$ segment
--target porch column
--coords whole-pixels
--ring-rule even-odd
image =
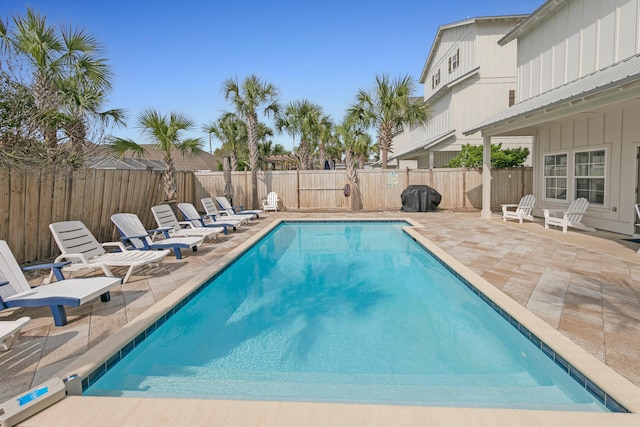
[[[485,136],[483,139],[483,156],[482,179],[482,207],[481,218],[486,219],[491,219],[491,145],[491,137]]]

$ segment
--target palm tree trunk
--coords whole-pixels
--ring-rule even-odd
[[[251,209],[258,209],[258,182],[257,175],[259,156],[257,137],[257,125],[258,121],[256,113],[247,115],[247,124],[249,148],[249,156],[251,172],[252,197],[251,200]]]
[[[357,171],[355,165],[353,153],[351,150],[347,149],[345,155],[345,164],[347,177],[351,190],[350,196],[351,198],[351,207],[353,211],[358,211],[362,209],[362,202],[358,182],[358,178]]]
[[[388,153],[391,149],[392,145],[393,131],[393,125],[388,122],[383,122],[379,124],[378,135],[378,139],[381,156],[381,165],[382,169],[387,169],[387,165]]]
[[[308,144],[306,140],[307,139],[302,138],[300,142],[299,148],[300,166],[301,170],[309,170],[309,151]]]
[[[318,156],[320,164],[320,169],[323,170],[325,166],[325,162],[327,162],[327,157],[324,144],[321,143],[320,145],[319,143]]]
[[[167,200],[175,200],[177,197],[177,191],[176,172],[173,161],[171,157],[165,157],[164,159],[165,167],[162,175],[163,179],[163,187],[165,194]]]
[[[231,168],[232,171],[237,171],[238,169],[238,160],[235,152],[232,151],[230,154],[230,158]]]

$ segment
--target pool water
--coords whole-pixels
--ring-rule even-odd
[[[85,391],[85,395],[310,401],[594,411],[608,410],[489,306],[435,258],[402,231],[405,222],[357,222],[298,223],[282,223],[214,279],[186,305]]]

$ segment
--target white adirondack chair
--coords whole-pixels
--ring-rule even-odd
[[[545,228],[549,228],[550,225],[562,227],[563,233],[566,233],[568,227],[577,228],[586,231],[595,231],[595,229],[587,226],[582,223],[582,219],[588,208],[589,203],[587,199],[583,198],[578,198],[571,203],[568,209],[562,210],[543,209],[545,221]]]
[[[534,221],[534,217],[532,215],[532,211],[535,205],[535,197],[532,193],[527,195],[523,196],[518,204],[502,204],[503,221],[507,221],[509,219],[518,220],[521,225],[524,219],[531,221]]]
[[[279,198],[276,192],[269,192],[266,199],[262,201],[263,211],[278,211]]]

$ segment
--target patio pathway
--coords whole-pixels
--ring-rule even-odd
[[[33,319],[11,351],[0,353],[0,402],[39,384],[183,284],[195,274],[202,271],[277,218],[328,218],[337,216],[359,218],[412,218],[425,226],[421,233],[515,300],[634,383],[640,387],[640,258],[636,251],[640,245],[623,240],[628,237],[605,232],[587,233],[571,231],[565,234],[558,230],[547,230],[539,223],[505,223],[497,217],[489,221],[480,219],[478,212],[465,213],[446,211],[430,213],[378,212],[347,213],[343,212],[288,212],[271,214],[221,239],[216,243],[203,245],[197,253],[190,253],[181,261],[170,255],[160,267],[137,269],[129,282],[113,292],[110,303],[97,302],[68,310],[69,325],[54,328],[49,309],[21,309],[0,311],[0,320],[12,320],[26,314]]]

